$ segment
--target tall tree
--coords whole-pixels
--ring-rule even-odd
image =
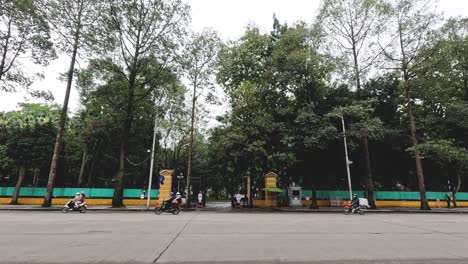
[[[130,132],[134,118],[135,103],[142,100],[152,93],[157,86],[149,84],[158,80],[161,72],[172,63],[180,42],[184,36],[189,16],[189,7],[180,0],[119,0],[117,1],[108,1],[107,5],[109,14],[106,18],[106,25],[109,32],[116,45],[114,56],[115,63],[119,66],[113,69],[125,79],[127,90],[124,120],[122,125],[118,176],[115,181],[115,187],[112,205],[116,207],[123,206],[123,191],[125,179],[125,168],[129,147]],[[142,78],[143,73],[151,70],[153,75]]]
[[[28,87],[31,83],[31,76],[22,70],[21,57],[28,57],[35,63],[46,65],[55,55],[50,37],[49,27],[43,16],[39,11],[36,1],[30,0],[9,0],[0,2],[0,90],[13,91],[18,87]]]
[[[416,166],[416,170],[419,186],[421,201],[420,210],[430,210],[427,198],[420,152],[418,145],[418,139],[417,130],[414,112],[415,101],[413,97],[413,81],[416,76],[416,72],[421,70],[426,60],[431,57],[431,53],[421,54],[421,51],[429,48],[431,44],[429,36],[431,35],[433,28],[437,22],[438,16],[433,11],[433,0],[396,0],[391,2],[391,8],[388,27],[390,34],[389,38],[391,42],[383,46],[381,45],[384,54],[393,69],[398,70],[401,74],[401,84],[405,93],[407,114],[408,114],[409,125]]]
[[[361,86],[366,74],[375,63],[381,53],[376,42],[378,33],[382,30],[384,6],[380,0],[328,0],[323,2],[320,12],[319,19],[320,23],[318,24],[322,29],[325,36],[330,39],[332,49],[327,51],[333,56],[337,57],[340,65],[345,67],[337,66],[341,74],[346,77],[347,72],[352,72],[351,78],[355,86],[358,100],[362,100],[361,93]],[[362,140],[365,164],[365,182],[368,198],[371,208],[376,208],[372,173],[368,137],[363,133]]]
[[[7,137],[6,144],[8,156],[15,162],[19,170],[19,174],[11,202],[13,204],[17,204],[18,200],[18,195],[24,179],[26,175],[28,168],[32,168],[37,171],[50,161],[50,153],[55,136],[54,127],[56,125],[59,115],[59,111],[57,107],[37,104],[21,104],[21,110],[7,113],[0,119],[3,127],[7,130]]]
[[[205,29],[200,33],[196,33],[191,37],[190,41],[186,47],[186,51],[183,56],[183,65],[192,90],[191,121],[189,140],[186,186],[186,192],[187,196],[190,196],[190,180],[192,175],[192,171],[194,139],[197,100],[202,96],[209,100],[213,100],[213,95],[212,91],[214,88],[213,84],[215,59],[217,54],[220,42],[216,32],[209,29]],[[188,199],[188,205],[190,205],[190,199]]]
[[[96,28],[99,24],[97,21],[101,14],[101,3],[91,0],[71,0],[67,1],[55,0],[41,0],[41,8],[50,24],[54,28],[58,38],[56,42],[62,53],[69,55],[71,59],[67,75],[67,82],[63,106],[56,139],[50,170],[46,193],[43,202],[43,206],[50,207],[52,203],[52,194],[55,181],[57,174],[57,168],[62,145],[69,100],[75,70],[75,66],[79,50],[90,50],[96,47],[95,43],[97,32]]]

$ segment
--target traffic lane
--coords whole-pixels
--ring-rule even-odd
[[[385,215],[365,215],[367,216],[353,215],[347,216],[340,214],[323,214],[301,213],[256,214],[224,214],[216,213],[218,214],[201,214],[189,224],[183,233],[235,233],[242,234],[261,233],[268,234],[272,233],[277,234],[305,233],[312,234],[330,233],[341,234],[358,234],[367,233],[371,234],[380,233],[427,233],[426,231],[410,226],[392,225],[383,221],[388,217]]]
[[[187,216],[175,217],[170,215],[138,214],[88,214],[36,213],[23,213],[0,214],[0,232],[2,236],[0,243],[0,249],[1,263],[7,262],[30,263],[62,263],[66,262],[95,263],[103,262],[116,263],[125,262],[152,263],[170,243],[187,221]]]
[[[379,220],[393,225],[400,226],[409,227],[432,232],[450,235],[455,235],[464,236],[468,235],[468,218],[466,215],[458,214],[445,215],[437,214],[430,214],[426,215],[400,215],[396,217],[389,216],[388,218]]]
[[[429,234],[388,234],[382,235],[360,234],[317,234],[313,235],[305,234],[182,234],[165,253],[159,262],[184,261],[204,262],[229,261],[249,261],[253,260],[264,261],[296,261],[319,260],[344,260],[348,259],[363,260],[388,259],[392,260],[429,258],[427,259],[467,258],[465,238],[454,238],[441,240],[439,235]]]
[[[444,221],[455,222],[463,235],[467,228],[463,226],[465,219],[455,216],[409,215],[394,214],[384,215],[349,216],[326,214],[251,214],[231,216],[233,214],[201,214],[191,222],[180,236],[157,262],[188,261],[186,256],[190,256],[190,261],[204,263],[239,261],[247,262],[257,260],[262,262],[281,261],[290,262],[316,260],[322,261],[353,260],[357,263],[362,260],[408,260],[421,259],[426,260],[448,259],[468,263],[465,238],[459,235],[453,235],[437,229]],[[184,255],[176,253],[184,251]]]
[[[0,253],[2,257],[2,263],[12,262],[55,263],[71,262],[92,263],[149,263],[155,261],[168,263],[175,261],[191,263],[209,263],[213,261],[219,263],[227,263],[240,260],[245,263],[267,263],[282,260],[286,263],[314,260],[322,261],[329,260],[336,261],[351,260],[361,264],[364,260],[382,259],[386,260],[399,259],[398,263],[409,263],[415,259],[424,259],[425,263],[441,263],[436,261],[442,259],[447,263],[459,263],[455,262],[468,263],[465,251],[465,219],[456,215],[432,215],[374,214],[345,216],[341,214],[264,214],[234,214],[183,212],[177,216],[166,214],[158,216],[151,213],[125,213],[95,214],[91,212],[84,214],[74,214],[26,212],[1,212],[0,217],[0,231],[3,238],[0,242]],[[455,235],[439,228],[450,223],[461,232]],[[372,263],[387,263],[380,260]]]

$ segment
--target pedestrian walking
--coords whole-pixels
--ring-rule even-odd
[[[451,203],[451,196],[448,194],[446,194],[445,197],[445,199],[447,203],[447,208],[451,208],[450,201]]]

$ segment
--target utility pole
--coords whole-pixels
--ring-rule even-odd
[[[250,173],[248,174],[247,175],[247,194],[248,206],[251,207],[252,207],[251,194],[251,177]]]
[[[350,170],[349,165],[353,162],[349,160],[348,155],[347,144],[346,135],[345,124],[343,115],[341,115],[342,125],[343,135],[344,141],[345,157],[347,172],[348,182],[350,201],[352,198],[352,192]]]
[[[155,153],[155,149],[157,130],[157,113],[155,113],[154,125],[153,138],[151,153],[151,157],[150,170],[148,183],[149,183],[148,187],[147,196],[147,209],[151,208],[150,207],[150,200],[152,181],[153,173],[154,161]]]
[[[182,173],[179,173],[181,174],[177,176],[178,182],[178,186],[177,191],[180,192],[180,182],[183,178],[184,177]]]

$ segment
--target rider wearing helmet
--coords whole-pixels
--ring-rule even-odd
[[[85,195],[84,191],[81,191],[79,194],[79,200],[75,202],[76,207],[77,206],[84,203],[85,201]]]
[[[177,200],[180,205],[182,202],[182,197],[180,193],[181,192],[177,192],[175,196],[175,200]]]
[[[354,193],[353,198],[351,201],[351,205],[353,206],[353,210],[355,210],[360,205],[359,203],[359,199],[357,194],[355,194]]]
[[[176,198],[176,195],[175,197],[174,192],[172,192],[170,193],[170,197],[169,199],[164,202],[166,202],[165,205],[165,209],[170,209],[170,206],[172,206],[172,200],[173,202]]]
[[[80,197],[80,193],[78,192],[74,195],[76,196],[72,199],[71,199],[69,203],[72,203],[69,206],[71,207],[69,208],[74,207],[75,207],[77,203],[78,201],[79,203]]]

